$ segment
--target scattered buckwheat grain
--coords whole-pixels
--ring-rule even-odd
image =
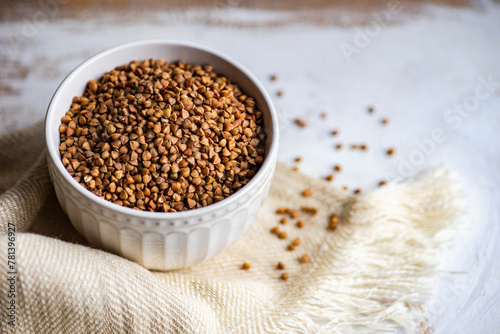
[[[304,254],[300,257],[299,262],[304,263],[305,263],[309,262],[310,258],[309,258],[308,254],[304,253],[306,254]]]
[[[317,214],[317,208],[313,207],[305,206],[301,206],[301,211],[305,213],[313,215],[313,216]]]
[[[279,232],[278,235],[279,239],[286,239],[287,237],[287,233],[283,231]]]
[[[299,118],[296,118],[295,120],[295,124],[300,127],[303,128],[305,128],[307,125],[307,123],[303,120]]]
[[[333,231],[337,228],[339,221],[338,215],[336,213],[332,213],[330,217],[329,222],[328,229],[332,231]]]
[[[276,211],[276,214],[287,214],[291,211],[289,210],[291,209],[283,207],[279,207]]]

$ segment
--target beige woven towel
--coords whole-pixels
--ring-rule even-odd
[[[354,197],[327,184],[279,165],[269,196],[253,225],[238,242],[219,256],[196,267],[170,273],[152,272],[117,256],[88,247],[84,239],[78,235],[60,209],[49,182],[44,159],[36,159],[42,148],[40,126],[0,138],[0,229],[0,269],[1,333],[36,333],[364,333],[401,328],[413,334],[422,315],[419,307],[428,297],[434,273],[432,269],[439,257],[443,242],[439,235],[451,230],[459,208],[457,187],[445,169],[435,169],[404,184],[390,185],[367,195]],[[303,205],[315,206],[319,212],[316,216],[300,215],[306,226],[299,230],[291,221],[279,227],[288,233],[288,240],[280,240],[268,231],[279,222],[274,212],[279,205],[298,209]],[[16,225],[15,327],[9,324],[10,283],[4,278],[7,274],[8,238],[5,234],[9,223]],[[326,230],[328,215],[334,211],[340,214],[341,225],[333,232]],[[301,245],[292,253],[285,248],[295,236],[301,238]],[[299,192],[306,187],[313,189],[313,196],[304,199]],[[298,258],[306,252],[311,260],[304,264],[299,263]],[[247,271],[240,269],[242,262],[249,262],[252,267]],[[285,270],[275,269],[279,260],[287,266]],[[286,271],[289,275],[288,281],[281,280],[280,275]]]

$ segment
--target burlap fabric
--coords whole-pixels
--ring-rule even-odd
[[[321,180],[313,179],[279,164],[269,196],[253,225],[238,242],[219,256],[196,267],[173,272],[151,272],[123,258],[89,247],[84,239],[75,231],[57,203],[48,175],[43,154],[43,131],[40,124],[23,131],[4,135],[0,139],[0,269],[2,276],[0,283],[0,324],[2,333],[347,333],[370,333],[398,328],[414,333],[422,317],[420,306],[432,291],[433,267],[439,258],[443,244],[443,233],[451,230],[460,208],[456,184],[445,169],[432,170],[403,184],[391,184],[370,194],[353,196]],[[280,228],[289,234],[286,240],[279,239],[269,231],[279,220],[274,211],[280,206],[299,208],[304,205],[313,206],[319,210],[316,216],[300,214],[305,226],[299,230],[291,220]],[[15,298],[8,297],[12,287],[8,279],[9,226],[15,226]],[[327,231],[327,218],[334,211],[339,213],[341,223],[335,232]],[[13,298],[15,302],[15,326],[9,325],[9,306]],[[286,247],[295,236],[302,240],[296,251],[287,251]],[[313,189],[313,197],[301,197],[301,190],[307,187]],[[305,252],[310,256],[310,262],[302,264],[297,259]],[[240,270],[243,261],[251,264],[251,270]],[[279,260],[287,266],[285,270],[275,269]],[[284,271],[290,275],[287,282],[279,278]]]

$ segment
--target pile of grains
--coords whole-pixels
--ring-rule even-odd
[[[264,132],[262,112],[256,109],[254,99],[246,95],[227,78],[214,72],[213,67],[187,64],[183,62],[173,63],[152,59],[143,61],[133,61],[107,73],[97,81],[91,79],[82,96],[74,98],[70,109],[62,119],[59,130],[61,143],[59,148],[63,164],[75,180],[95,194],[116,204],[145,211],[174,212],[204,207],[228,197],[249,182],[260,167],[264,158],[266,136]]]

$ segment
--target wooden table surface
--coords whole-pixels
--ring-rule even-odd
[[[396,2],[359,0],[355,1],[298,1],[233,0],[193,1],[114,1],[23,0],[0,5],[0,133],[24,127],[43,119],[46,108],[57,86],[72,69],[88,57],[108,47],[127,41],[146,38],[164,38],[190,41],[209,46],[231,56],[253,72],[273,97],[281,125],[280,160],[293,164],[296,156],[301,156],[300,170],[319,177],[331,174],[334,164],[342,164],[343,171],[337,174],[333,186],[347,186],[368,192],[376,188],[379,181],[403,178],[410,173],[445,164],[457,172],[465,185],[470,211],[443,260],[435,295],[424,309],[434,333],[497,333],[500,326],[500,264],[496,259],[500,250],[500,146],[500,61],[500,5],[494,1],[469,2],[457,0],[421,2],[407,0]],[[368,144],[367,152],[349,149],[351,144]],[[309,125],[301,130],[293,122],[298,116]],[[389,147],[396,147],[396,155],[390,159],[385,153]],[[334,128],[340,131],[336,138],[329,134]],[[389,125],[381,125],[382,118],[389,118]],[[268,80],[271,74],[277,74],[277,81]],[[374,114],[367,111],[369,105],[375,106]],[[326,119],[319,117],[323,111],[328,115]],[[344,145],[340,151],[334,148],[339,144]]]

